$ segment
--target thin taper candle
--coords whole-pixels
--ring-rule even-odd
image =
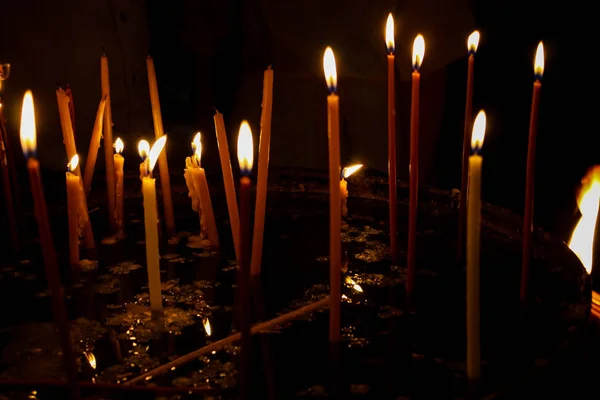
[[[389,218],[390,240],[390,249],[392,261],[396,262],[398,257],[398,240],[397,217],[397,194],[396,137],[396,122],[395,99],[395,57],[394,20],[392,14],[390,13],[387,20],[386,27],[386,45],[388,53],[387,59],[388,65],[388,174],[389,196]]]
[[[84,174],[84,190],[86,197],[89,195],[96,162],[102,136],[104,113],[106,105],[107,99],[105,96],[100,102],[97,112],[89,147]]]
[[[114,145],[115,152],[114,157],[116,198],[115,218],[117,227],[117,237],[123,237],[124,215],[124,159],[121,154],[124,148],[124,142],[119,138],[117,138]]]
[[[530,117],[526,175],[526,189],[523,225],[522,270],[521,278],[520,297],[521,301],[526,301],[528,293],[530,267],[532,251],[532,237],[534,206],[535,172],[536,147],[537,125],[541,86],[541,81],[544,70],[544,49],[543,44],[541,41],[537,48],[534,64],[534,68],[535,80],[533,86],[532,103]]]
[[[410,158],[409,207],[408,236],[407,269],[407,282],[406,284],[407,298],[411,300],[414,290],[415,280],[416,248],[416,235],[417,225],[419,173],[419,112],[420,78],[419,69],[423,60],[425,49],[425,43],[423,38],[420,34],[414,39],[413,52],[413,61],[411,108],[410,137]]]
[[[104,113],[103,132],[105,159],[105,166],[107,193],[107,199],[108,213],[110,225],[113,232],[117,231],[117,227],[114,213],[111,211],[115,209],[116,201],[115,181],[112,144],[113,146],[113,127],[110,89],[109,72],[108,59],[104,53],[101,57],[101,88],[102,98],[106,100]]]

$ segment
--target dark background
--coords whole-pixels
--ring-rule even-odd
[[[533,76],[533,60],[538,40],[545,40],[546,60],[539,121],[536,186],[536,222],[566,239],[578,217],[575,200],[578,185],[587,168],[599,162],[596,113],[598,106],[592,13],[576,2],[432,0],[371,1],[363,0],[227,0],[215,1],[101,0],[95,1],[1,0],[0,61],[12,63],[12,72],[2,91],[14,153],[20,156],[18,125],[22,95],[27,88],[33,89],[37,113],[39,157],[44,168],[61,171],[67,162],[62,140],[54,91],[57,83],[72,85],[76,111],[76,139],[79,153],[85,158],[100,93],[99,57],[103,46],[109,59],[115,137],[120,134],[125,141],[126,170],[137,168],[137,140],[154,138],[144,57],[150,52],[155,60],[165,130],[169,135],[169,163],[172,175],[182,168],[195,130],[203,131],[205,167],[219,170],[213,120],[214,107],[224,114],[233,156],[240,120],[248,119],[258,144],[263,70],[271,64],[275,72],[271,164],[320,168],[327,167],[326,91],[322,68],[323,49],[330,44],[336,53],[342,125],[342,163],[359,161],[380,172],[387,169],[386,60],[383,32],[387,13],[393,12],[396,19],[397,96],[399,177],[407,178],[411,50],[414,37],[420,31],[426,39],[426,52],[422,68],[421,115],[421,162],[423,183],[449,189],[459,187],[467,56],[466,37],[476,28],[483,36],[476,56],[474,110],[485,109],[489,120],[484,149],[483,200],[521,212],[523,205],[527,138]],[[98,157],[97,171],[103,171],[103,156]]]

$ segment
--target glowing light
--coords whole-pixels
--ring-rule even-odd
[[[349,167],[345,167],[342,171],[342,175],[344,179],[347,179],[349,177],[361,168],[362,168],[363,165],[361,164],[357,164]]]
[[[386,45],[387,49],[390,54],[394,53],[395,49],[394,28],[394,21],[392,13],[391,12],[388,16],[386,24]]]
[[[357,284],[356,283],[355,281],[348,276],[347,276],[345,280],[347,284],[351,286],[355,291],[359,292],[363,292],[363,290],[361,286]]]
[[[194,154],[197,162],[200,163],[202,151],[201,134],[199,131],[195,136],[192,143],[192,149],[194,150]]]
[[[83,353],[86,358],[88,361],[92,369],[96,369],[97,366],[96,359],[93,353],[89,351],[86,351]]]
[[[207,336],[211,336],[212,332],[210,322],[208,318],[205,318],[203,321],[203,325],[205,329]]]
[[[324,70],[326,82],[328,88],[330,93],[334,93],[337,88],[337,71],[334,53],[331,47],[327,47],[324,54],[323,61]]]
[[[482,109],[478,114],[473,125],[473,129],[472,133],[471,144],[472,150],[477,153],[481,148],[483,144],[485,136],[486,126],[486,114]]]
[[[121,138],[117,138],[115,142],[114,146],[116,153],[121,154],[124,148],[124,144]]]
[[[470,34],[467,41],[467,45],[469,53],[474,53],[477,51],[480,38],[480,32],[476,30]]]
[[[168,136],[164,135],[158,139],[151,148],[149,154],[148,152],[149,166],[148,173],[152,173],[152,171],[158,159],[158,158],[166,143],[167,137]]]
[[[141,140],[138,144],[138,150],[140,157],[144,160],[146,159],[150,151],[150,147],[149,143],[145,140]]]
[[[588,273],[591,273],[593,262],[593,248],[596,224],[600,205],[600,166],[595,166],[590,169],[582,180],[582,184],[578,200],[578,206],[582,215],[573,232],[569,245],[570,249],[577,255]]]
[[[29,89],[24,95],[21,115],[20,136],[21,144],[24,155],[28,157],[35,154],[36,150],[36,131],[34,105],[32,93]]]
[[[420,34],[418,34],[415,39],[413,45],[412,61],[413,69],[417,71],[419,70],[423,61],[424,56],[425,52],[425,44],[423,36]]]
[[[67,165],[67,168],[69,172],[76,170],[79,162],[79,157],[76,153],[71,159]]]
[[[536,77],[536,79],[540,79],[543,75],[544,69],[544,48],[543,43],[544,42],[540,41],[537,48],[534,63],[534,73]]]
[[[252,133],[248,122],[244,120],[241,124],[238,137],[237,148],[238,160],[241,172],[246,175],[251,173],[253,165],[253,142]]]

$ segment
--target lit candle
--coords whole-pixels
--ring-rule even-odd
[[[71,267],[76,269],[79,265],[80,257],[79,245],[80,227],[79,215],[81,199],[81,193],[80,178],[72,172],[77,168],[79,161],[78,155],[76,154],[67,165],[66,181],[67,195],[68,226],[69,238],[69,258]]]
[[[534,196],[535,165],[537,125],[538,113],[541,85],[541,81],[544,70],[544,49],[543,44],[541,41],[537,48],[534,64],[534,79],[530,119],[526,174],[526,189],[523,226],[522,272],[521,279],[520,295],[521,301],[525,301],[527,298],[532,247],[532,240]]]
[[[58,266],[49,223],[47,208],[44,195],[39,167],[39,163],[35,157],[36,149],[36,130],[33,99],[31,91],[27,91],[24,96],[21,118],[20,136],[22,149],[27,161],[27,167],[34,204],[34,208],[42,250],[45,270],[52,299],[53,312],[58,328],[62,351],[67,367],[67,378],[71,384],[75,383],[77,376],[72,348],[69,323],[64,302],[64,296],[60,281]]]
[[[467,371],[468,378],[472,382],[477,382],[481,374],[480,341],[480,237],[481,215],[481,178],[482,158],[479,153],[483,144],[486,127],[486,114],[481,110],[474,121],[471,143],[472,154],[469,158],[469,177],[467,207],[467,280],[466,284],[467,290]]]
[[[170,238],[176,235],[175,221],[172,200],[170,178],[168,167],[167,155],[165,151],[160,154],[159,161],[160,179],[167,232]],[[149,55],[146,60],[151,104],[156,139],[161,138],[164,134],[161,111],[154,64],[153,60]]]
[[[239,226],[240,226],[238,205],[231,165],[229,149],[224,122],[223,115],[217,111],[214,116],[215,128],[222,172],[230,223],[235,251],[236,256],[239,260],[240,251],[239,242]]]
[[[339,185],[340,194],[342,205],[341,204],[342,212],[342,216],[346,218],[348,210],[347,207],[347,200],[348,196],[347,183],[346,179],[348,178],[357,171],[364,165],[358,164],[349,167],[345,167],[342,171],[341,178]]]
[[[202,231],[215,248],[220,248],[218,235],[213,208],[204,168],[201,167],[201,161],[202,145],[199,132],[195,137],[192,146],[195,154],[191,161],[192,163],[191,173],[194,184],[195,192],[198,197],[200,208],[202,212],[201,224],[202,226]]]
[[[251,328],[250,319],[251,315],[250,276],[250,215],[251,211],[250,194],[252,183],[250,176],[252,171],[253,161],[253,140],[250,125],[244,120],[240,127],[237,146],[238,160],[241,174],[240,187],[240,221],[241,225],[240,235],[239,276],[238,280],[240,291],[238,316],[242,338],[241,355],[241,390],[243,399],[249,399],[251,359]]]
[[[337,72],[334,54],[331,48],[327,47],[325,51],[323,61],[326,83],[330,94],[327,98],[328,116],[329,167],[330,214],[330,307],[329,338],[331,343],[339,343],[340,337],[341,275],[341,200],[339,187],[340,167],[339,109],[339,98],[336,93],[337,85]]]
[[[418,204],[418,196],[419,144],[419,107],[420,75],[419,70],[423,60],[425,49],[425,43],[422,35],[419,34],[414,41],[413,48],[412,63],[413,67],[412,80],[411,114],[410,129],[410,172],[409,195],[408,249],[407,256],[407,298],[411,298],[414,290],[416,255],[416,235]]]
[[[466,208],[468,169],[468,162],[470,151],[470,136],[472,132],[472,114],[474,71],[474,57],[477,50],[480,37],[479,31],[474,31],[468,38],[467,43],[468,55],[468,66],[465,110],[463,143],[462,164],[462,171],[460,197],[459,220],[459,226],[457,246],[457,259],[459,262],[463,260],[464,248],[464,241],[466,217]]]
[[[115,191],[113,155],[112,147],[113,143],[113,128],[111,102],[109,74],[108,60],[105,54],[101,55],[101,88],[102,98],[106,99],[106,103],[104,112],[103,135],[104,141],[106,178],[109,222],[114,233],[117,229],[117,227],[114,213],[111,211],[115,209],[116,200]]]
[[[264,71],[263,88],[263,98],[261,120],[261,127],[258,160],[258,172],[256,192],[255,214],[252,249],[251,272],[252,276],[256,276],[260,275],[262,257],[267,189],[271,128],[271,121],[273,90],[273,70],[269,67]]]
[[[142,190],[144,206],[145,225],[146,251],[151,310],[154,317],[160,317],[163,309],[162,304],[161,289],[160,266],[157,205],[155,185],[155,180],[151,174],[158,158],[165,145],[167,137],[164,135],[154,143],[147,156],[147,170],[146,175],[142,177]],[[138,149],[144,150],[146,146],[139,144]],[[144,156],[140,150],[140,154],[143,158]]]
[[[390,238],[390,248],[392,260],[397,261],[398,253],[397,204],[397,180],[396,175],[397,171],[396,162],[396,124],[395,101],[395,55],[394,20],[392,14],[390,13],[387,20],[386,27],[386,45],[388,53],[387,57],[388,67],[388,174],[389,196],[389,216]]]
[[[138,151],[140,155],[141,159],[140,168],[139,166],[140,172],[140,179],[148,175],[148,158],[147,158],[150,151],[150,147],[149,143],[145,140],[141,140],[138,144]]]
[[[100,102],[97,112],[89,147],[84,174],[84,189],[86,197],[88,196],[90,190],[99,148],[102,135],[104,113],[107,100],[105,96]]]
[[[119,138],[117,138],[114,145],[115,151],[114,160],[116,187],[116,201],[115,218],[118,229],[117,234],[118,237],[122,237],[123,233],[123,224],[124,202],[124,189],[123,184],[124,170],[124,159],[121,154],[124,148],[124,142]]]

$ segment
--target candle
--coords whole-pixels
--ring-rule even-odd
[[[273,70],[269,67],[264,73],[263,86],[263,98],[261,120],[261,127],[258,160],[258,172],[256,192],[255,214],[252,249],[251,272],[252,277],[260,275],[262,257],[267,189],[271,128],[271,121],[273,90]]]
[[[200,208],[202,211],[202,216],[201,221],[203,233],[208,237],[214,247],[218,249],[220,247],[217,229],[209,191],[204,168],[201,167],[201,162],[202,144],[200,140],[200,132],[195,137],[192,146],[195,153],[193,158],[192,156],[192,166],[191,173],[194,184],[196,196],[198,196]]]
[[[18,211],[21,203],[20,198],[20,189],[15,164],[15,159],[11,148],[10,141],[6,125],[6,121],[4,115],[4,106],[0,97],[0,134],[2,135],[6,160],[5,160],[8,165],[8,170],[12,186],[11,186],[14,197],[14,204],[17,211],[16,214],[21,215]]]
[[[419,70],[423,60],[425,49],[425,43],[422,35],[419,34],[414,41],[413,48],[412,63],[413,67],[412,80],[411,114],[410,129],[410,165],[409,202],[408,242],[407,267],[407,298],[411,298],[414,290],[416,253],[416,233],[418,202],[418,178],[419,163],[418,159],[419,153],[419,107],[420,75]]]
[[[158,158],[165,145],[167,136],[163,134],[155,143],[147,154],[147,168],[146,175],[142,177],[142,189],[144,208],[145,225],[146,253],[151,309],[153,317],[160,318],[163,312],[161,291],[160,262],[158,232],[158,222],[155,180],[151,174]],[[137,149],[146,147],[140,144]],[[144,155],[140,150],[140,156],[144,157]]]
[[[66,148],[67,156],[70,160],[77,154],[73,130],[70,118],[68,103],[69,99],[65,91],[59,88],[56,92],[58,106],[64,143]],[[95,243],[90,219],[88,217],[87,202],[84,196],[80,203],[80,217],[85,221],[83,233],[84,241],[84,248],[89,249],[95,248]],[[80,184],[83,189],[83,184],[80,179],[81,173],[79,164],[72,171],[79,179]]]
[[[69,84],[68,85],[67,83],[65,92],[68,97],[69,101],[69,113],[73,132],[75,132],[75,114],[73,96],[72,90]]]
[[[80,257],[79,246],[80,226],[79,215],[81,199],[81,193],[80,178],[72,172],[77,168],[79,161],[78,155],[76,154],[67,165],[66,179],[67,197],[68,224],[69,240],[69,258],[71,267],[75,268],[79,266]]]
[[[121,154],[124,148],[124,142],[119,138],[117,138],[114,145],[116,153],[114,156],[115,178],[116,182],[116,201],[115,218],[118,229],[117,236],[122,237],[123,233],[123,224],[124,202],[124,194],[123,181],[124,173],[123,169],[124,165],[124,159]]]
[[[101,59],[101,86],[102,98],[106,100],[104,115],[103,132],[105,156],[106,183],[107,187],[108,213],[110,225],[113,232],[116,232],[117,228],[114,212],[116,202],[115,191],[113,155],[112,147],[113,143],[113,129],[110,88],[108,61],[106,55],[102,54]]]
[[[250,192],[252,184],[250,177],[253,164],[253,143],[251,129],[247,122],[243,120],[239,131],[237,148],[240,171],[242,175],[240,183],[240,248],[239,263],[240,267],[238,283],[240,288],[239,305],[239,321],[242,338],[241,355],[241,385],[242,399],[249,399],[251,359],[251,328],[250,319],[251,315],[250,276]]]
[[[470,150],[470,136],[472,129],[472,103],[473,93],[474,71],[474,57],[477,50],[480,37],[479,31],[474,31],[468,38],[467,43],[468,55],[468,66],[465,110],[463,143],[462,164],[459,217],[459,226],[457,246],[457,261],[462,261],[464,252],[464,241],[466,217],[466,203],[468,175],[468,162]]]
[[[149,143],[145,140],[141,140],[138,144],[138,151],[140,155],[141,159],[140,168],[140,179],[148,175],[148,161],[147,157],[150,151],[150,147]]]
[[[479,154],[484,140],[486,125],[486,114],[481,110],[474,121],[471,144],[473,154],[469,157],[469,177],[467,207],[467,280],[466,284],[467,290],[467,308],[466,312],[467,318],[467,374],[470,381],[475,383],[479,380],[481,373],[480,344],[480,236],[481,214],[481,178],[482,158]]]
[[[346,217],[348,212],[347,207],[347,200],[348,196],[347,183],[346,179],[348,178],[357,171],[364,165],[358,164],[349,167],[345,167],[342,171],[342,177],[339,184],[340,188],[341,205],[342,211],[342,217]]]
[[[102,136],[103,120],[107,98],[103,97],[99,105],[97,112],[89,147],[84,174],[84,188],[86,199],[89,194],[95,167],[97,156]]]
[[[44,265],[52,300],[53,313],[58,327],[61,346],[65,359],[67,371],[67,379],[73,386],[78,378],[73,355],[69,323],[64,302],[64,294],[60,282],[59,271],[48,218],[48,214],[40,174],[39,163],[35,157],[36,149],[36,130],[33,99],[31,91],[27,91],[24,96],[21,118],[21,128],[20,135],[23,152],[27,160],[27,167],[34,204],[34,208],[42,249]]]
[[[173,237],[176,233],[171,191],[170,178],[168,167],[167,155],[165,151],[160,154],[158,162],[159,162],[160,180],[161,185],[166,226],[169,237]],[[154,63],[152,58],[149,55],[146,60],[151,104],[156,139],[161,138],[164,134],[156,77]]]
[[[527,298],[529,279],[529,273],[532,249],[532,238],[533,220],[535,168],[536,146],[537,124],[539,103],[540,99],[541,81],[544,70],[544,51],[543,42],[540,41],[537,48],[534,64],[534,79],[530,120],[527,160],[526,173],[526,184],[525,207],[523,223],[523,234],[522,269],[520,295],[521,301],[525,301]]]
[[[3,189],[5,200],[6,213],[10,232],[11,246],[14,255],[19,252],[19,247],[18,226],[16,220],[16,213],[14,208],[12,188],[10,179],[9,168],[7,159],[8,157],[7,153],[8,143],[5,143],[5,137],[4,132],[0,132],[0,168],[2,179]],[[0,115],[0,119],[4,116]],[[4,127],[0,126],[0,130]]]
[[[341,292],[341,202],[339,186],[340,168],[339,110],[339,98],[336,93],[337,85],[337,72],[334,54],[331,48],[327,47],[325,51],[323,61],[326,83],[330,94],[327,98],[328,120],[329,166],[330,213],[330,307],[329,338],[331,343],[340,343],[340,314]]]
[[[229,149],[224,122],[223,115],[217,111],[214,116],[215,128],[223,177],[223,181],[225,190],[229,217],[235,251],[236,256],[239,260],[240,251],[239,242],[239,230],[240,222],[235,187],[231,165]]]
[[[390,238],[390,249],[392,260],[397,261],[398,254],[397,205],[396,197],[397,195],[397,183],[396,174],[397,170],[396,163],[396,124],[395,101],[395,57],[394,20],[392,14],[390,13],[387,20],[386,27],[386,45],[388,53],[387,57],[388,67],[388,174],[389,196],[389,216]]]

